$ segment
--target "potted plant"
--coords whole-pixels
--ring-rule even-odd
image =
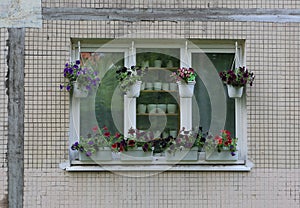
[[[142,84],[141,80],[144,74],[144,70],[140,67],[132,66],[130,68],[124,67],[121,68],[116,71],[117,75],[116,77],[120,83],[120,85],[119,86],[121,91],[129,97],[139,97],[140,94],[141,82]]]
[[[205,148],[206,154],[206,160],[214,161],[227,160],[238,160],[237,145],[238,138],[234,137],[232,137],[230,132],[227,130],[221,130],[221,134],[214,137],[208,137],[210,138],[206,140]]]
[[[151,132],[146,132],[131,128],[128,133],[129,134],[128,138],[122,138],[118,141],[113,144],[112,145],[112,149],[121,153],[121,160],[126,161],[152,161],[152,152],[153,148],[152,147],[152,143],[154,136],[155,135]]]
[[[172,73],[171,76],[172,77],[174,78],[178,85],[179,93],[180,97],[186,97],[190,98],[193,96],[194,88],[195,84],[196,74],[193,68],[186,68],[185,67],[177,69],[177,71]]]
[[[219,75],[222,81],[227,85],[228,93],[229,97],[232,98],[239,98],[242,96],[244,87],[249,83],[250,86],[252,86],[255,77],[253,73],[248,70],[245,66],[243,66],[233,70],[231,69],[227,71],[220,72]]]
[[[198,159],[198,151],[202,151],[201,150],[204,145],[205,139],[204,134],[202,134],[202,132],[187,131],[183,128],[180,132],[176,138],[170,139],[170,141],[167,145],[166,152],[166,160],[169,161],[197,161]]]
[[[80,62],[78,59],[74,64],[73,62],[69,63],[68,62],[65,64],[64,73],[64,83],[60,85],[60,90],[65,90],[69,92],[76,97],[80,98],[82,97],[86,97],[90,91],[97,89],[98,86],[100,82],[100,78],[98,76],[98,72],[90,68],[83,68],[80,66]]]
[[[112,156],[111,145],[113,143],[117,140],[121,138],[121,136],[118,132],[113,135],[108,131],[107,127],[102,127],[104,128],[100,129],[96,126],[91,130],[93,130],[93,134],[88,134],[87,137],[80,137],[79,141],[75,142],[71,147],[72,150],[77,150],[79,153],[79,160],[84,161],[96,160],[105,161],[112,160]]]

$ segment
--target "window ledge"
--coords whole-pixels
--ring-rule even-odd
[[[230,171],[247,172],[251,170],[254,166],[252,162],[248,160],[244,161],[242,160],[232,162],[207,162],[203,161],[186,163],[178,162],[180,163],[157,163],[153,162],[147,163],[138,163],[134,162],[128,163],[130,162],[119,164],[121,163],[105,163],[101,162],[101,164],[91,163],[75,162],[75,165],[68,162],[62,163],[60,164],[60,168],[68,172],[103,172],[108,171],[117,172],[152,171],[156,172],[161,171]]]

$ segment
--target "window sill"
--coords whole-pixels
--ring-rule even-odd
[[[95,162],[94,161],[84,162],[76,160],[71,162],[60,163],[60,168],[68,172],[102,172],[106,171],[119,172],[124,172],[145,171],[149,172],[168,171],[232,171],[247,172],[251,170],[254,166],[252,162],[248,160],[228,161],[211,161],[199,160],[195,162],[171,162],[163,161],[158,159],[150,162],[136,161],[129,162],[129,161],[124,162],[124,161]]]

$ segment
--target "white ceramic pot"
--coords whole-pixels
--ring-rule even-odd
[[[238,98],[242,97],[243,91],[243,87],[234,87],[231,85],[227,85],[228,95],[230,98]]]
[[[177,136],[177,131],[175,130],[170,130],[170,136],[173,136],[171,137],[176,138]]]
[[[146,105],[144,104],[138,104],[138,113],[145,113],[146,111]]]
[[[162,83],[162,90],[167,91],[169,90],[169,83]]]
[[[160,82],[154,82],[153,85],[154,90],[161,90],[162,88],[162,83]]]
[[[177,88],[177,84],[175,83],[171,83],[169,84],[169,88],[171,91],[175,91],[179,88]]]
[[[161,67],[162,61],[160,60],[155,60],[154,63],[154,67],[159,68]]]
[[[85,87],[79,85],[78,82],[74,82],[73,87],[73,96],[77,98],[84,98],[88,96],[88,90],[84,88]]]
[[[145,89],[148,90],[152,90],[153,88],[153,83],[147,82],[145,85]]]
[[[175,104],[167,104],[167,113],[176,113],[177,105]]]
[[[167,105],[165,104],[157,104],[157,112],[161,112],[165,113],[166,111]]]
[[[195,83],[196,83],[195,81],[189,82],[187,83],[178,81],[177,83],[178,85],[179,92],[179,96],[183,98],[189,98],[193,97]]]
[[[140,93],[141,85],[142,82],[141,81],[137,81],[135,84],[131,85],[129,89],[126,93],[127,97],[132,98],[139,97]]]
[[[156,113],[156,104],[148,104],[147,107],[147,112],[150,113]]]

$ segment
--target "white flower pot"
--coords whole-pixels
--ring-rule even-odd
[[[177,105],[175,104],[167,104],[167,112],[170,113],[176,113]]]
[[[101,149],[100,149],[96,152],[91,155],[92,156],[87,156],[85,152],[79,152],[79,160],[82,161],[108,161],[112,160],[112,152],[110,148],[109,147],[105,147]]]
[[[172,152],[166,151],[165,153],[167,162],[168,161],[197,161],[198,159],[198,147],[194,147],[190,149],[178,150],[174,152]]]
[[[209,161],[234,161],[238,160],[238,151],[236,151],[234,156],[232,156],[230,151],[228,150],[223,150],[220,152],[219,152],[216,150],[212,151],[206,151],[206,160]]]
[[[146,105],[144,104],[138,104],[138,113],[141,113],[142,114],[146,112]]]
[[[178,81],[180,82],[177,82],[179,91],[179,96],[183,98],[189,98],[193,97],[195,83],[197,82],[193,81],[186,83],[182,82]]]
[[[142,82],[141,81],[137,81],[135,84],[131,85],[129,89],[126,93],[127,97],[132,98],[139,97],[140,93],[141,85]]]
[[[141,147],[138,147],[137,149],[121,152],[121,161],[152,161],[152,151],[150,151],[144,152]]]
[[[88,90],[86,89],[82,86],[81,86],[76,82],[74,82],[73,87],[73,96],[77,98],[84,98],[88,96]]]
[[[243,87],[234,87],[231,85],[227,85],[228,95],[230,98],[238,98],[242,97],[243,91]]]

